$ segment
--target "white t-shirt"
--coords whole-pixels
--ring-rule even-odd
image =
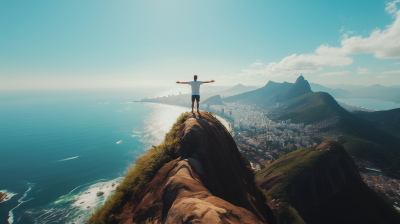
[[[192,93],[192,95],[200,95],[200,85],[204,83],[201,81],[191,81],[187,83],[190,85],[191,85]]]

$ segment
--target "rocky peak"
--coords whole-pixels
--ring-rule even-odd
[[[296,79],[296,83],[305,81],[304,77],[301,75]]]
[[[306,81],[302,75],[298,77],[296,81],[287,91],[283,92],[279,99],[280,102],[283,102],[303,95],[312,92],[310,85],[307,80]]]
[[[254,181],[254,175],[247,160],[239,151],[232,137],[223,125],[209,113],[201,111],[202,112],[190,114],[188,119],[184,122],[174,134],[174,138],[180,141],[179,146],[174,151],[174,160],[163,166],[152,180],[136,193],[123,209],[121,223],[235,223],[276,223],[271,210],[265,203],[264,199]]]

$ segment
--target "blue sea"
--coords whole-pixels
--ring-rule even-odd
[[[368,99],[336,99],[337,101],[351,105],[357,106],[374,110],[389,110],[397,108],[400,108],[400,104],[388,101],[383,101]]]
[[[144,154],[152,144],[156,145],[161,143],[165,135],[180,114],[189,109],[159,104],[127,103],[145,96],[139,92],[85,91],[47,91],[43,92],[0,92],[0,191],[7,193],[10,197],[0,205],[0,223],[85,223],[95,209],[103,204],[107,198],[120,183],[126,173],[133,165],[136,158]],[[99,191],[105,192],[103,196],[96,196]]]

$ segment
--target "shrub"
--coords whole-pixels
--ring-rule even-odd
[[[106,202],[103,207],[98,209],[91,217],[88,222],[90,224],[103,224],[118,223],[123,207],[130,198],[135,193],[145,185],[152,180],[160,168],[172,160],[172,155],[175,148],[179,145],[180,139],[174,138],[174,134],[187,119],[189,115],[187,112],[180,115],[170,131],[166,134],[164,142],[157,146],[153,146],[148,150],[146,154],[137,159],[135,166],[131,167],[121,184],[117,187],[115,192]]]

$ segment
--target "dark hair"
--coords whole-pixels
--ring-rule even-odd
[[[196,82],[197,78],[197,75],[194,75],[194,79]]]

